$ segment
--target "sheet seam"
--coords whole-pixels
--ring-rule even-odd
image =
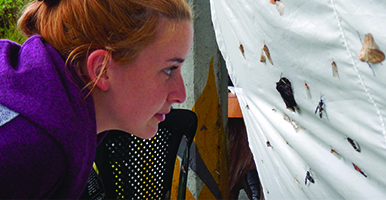
[[[349,48],[348,45],[347,40],[344,34],[344,33],[337,10],[335,5],[334,0],[331,0],[335,16],[337,20],[340,31],[341,31],[345,46],[351,60],[353,66],[357,74],[357,76],[364,90],[368,96],[370,103],[372,103],[376,110],[379,117],[380,123],[382,128],[382,132],[385,143],[386,141],[386,135],[385,124],[381,113],[379,108],[373,98],[370,92],[364,82],[360,74],[357,66],[355,63]]]

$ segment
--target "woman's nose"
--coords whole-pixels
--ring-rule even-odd
[[[179,75],[175,80],[170,87],[171,87],[171,91],[168,96],[168,100],[173,103],[183,103],[186,99],[186,92],[184,83],[183,79],[181,75]]]

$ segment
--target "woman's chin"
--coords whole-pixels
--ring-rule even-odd
[[[133,133],[132,134],[140,138],[144,139],[148,139],[153,138],[156,134],[158,130],[158,125],[155,127],[150,127],[152,128],[148,127],[147,129],[143,130],[138,130],[137,132]]]

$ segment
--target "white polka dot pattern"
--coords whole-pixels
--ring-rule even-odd
[[[109,150],[110,162],[113,171],[115,188],[116,190],[117,198],[122,199],[162,199],[163,177],[165,172],[166,156],[168,153],[169,146],[167,142],[172,134],[166,129],[160,129],[154,138],[144,140],[130,134],[117,136],[118,137],[111,138],[105,143],[108,150]]]

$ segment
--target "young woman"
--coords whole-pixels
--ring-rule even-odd
[[[185,0],[39,0],[29,3],[19,21],[19,27],[26,36],[30,37],[22,46],[7,40],[0,40],[0,199],[31,198],[45,199],[49,198],[72,199],[79,198],[85,187],[91,170],[97,144],[97,134],[112,129],[119,129],[143,138],[152,138],[156,132],[159,122],[163,121],[173,103],[182,103],[185,99],[185,91],[181,73],[181,67],[188,54],[192,41],[191,12]]]

